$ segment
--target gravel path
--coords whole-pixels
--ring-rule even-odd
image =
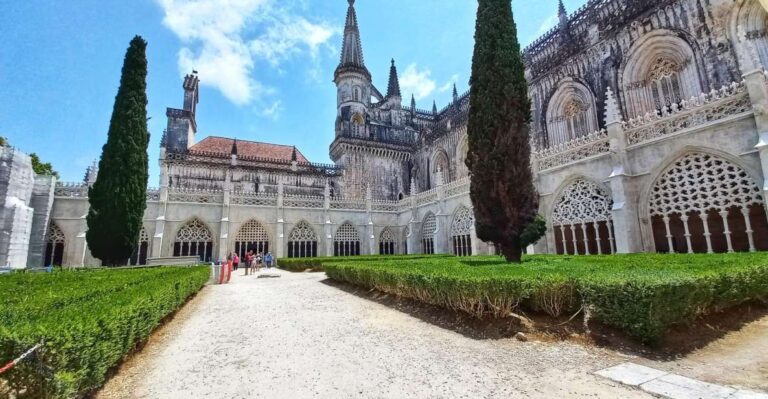
[[[494,340],[476,340],[422,321],[406,314],[322,283],[325,274],[293,274],[277,272],[281,277],[273,279],[235,276],[229,285],[207,287],[168,324],[156,333],[144,349],[126,363],[99,394],[97,398],[309,398],[505,398],[516,397],[549,398],[595,397],[647,398],[651,396],[592,375],[593,371],[626,361],[609,352],[566,343],[519,342],[512,339]]]

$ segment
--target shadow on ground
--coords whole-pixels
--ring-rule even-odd
[[[582,315],[569,315],[555,319],[545,314],[520,313],[523,319],[512,317],[504,319],[481,320],[464,313],[372,290],[363,289],[347,283],[326,279],[322,283],[367,300],[375,302],[408,314],[423,321],[460,334],[473,339],[509,339],[521,331],[528,338],[540,341],[566,341],[609,348],[629,355],[639,356],[653,360],[672,360],[704,347],[729,333],[740,329],[747,324],[768,316],[768,304],[761,302],[751,302],[703,317],[686,326],[677,326],[669,330],[664,342],[653,348],[640,344],[622,332],[593,321],[589,321],[589,332],[585,328]]]

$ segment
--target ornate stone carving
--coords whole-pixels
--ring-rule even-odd
[[[552,216],[552,223],[555,225],[572,225],[611,220],[611,210],[613,205],[613,201],[607,191],[593,182],[582,179],[578,179],[568,186],[563,192],[556,204]]]
[[[183,226],[178,232],[175,239],[175,242],[180,243],[209,242],[213,239],[210,231],[206,225],[198,219],[194,219]]]
[[[763,199],[759,188],[747,173],[741,168],[724,159],[705,153],[689,153],[678,160],[664,172],[660,176],[655,183],[652,192],[650,209],[651,215],[668,216],[673,214],[684,215],[693,212],[701,214],[710,210],[725,211],[734,206],[742,208],[763,203]]]
[[[461,206],[455,213],[451,231],[452,237],[470,235],[471,231],[475,224],[475,220],[473,212],[469,209],[463,206]]]

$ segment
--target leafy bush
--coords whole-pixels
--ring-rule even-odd
[[[477,317],[506,317],[518,308],[545,313],[555,317],[585,308],[593,319],[622,330],[646,343],[654,343],[661,339],[665,331],[674,324],[689,322],[699,316],[752,300],[768,296],[768,254],[676,255],[639,254],[635,255],[579,257],[563,256],[531,256],[521,265],[509,265],[498,258],[433,258],[402,260],[374,260],[355,262],[328,262],[323,265],[327,275],[333,279],[469,313]]]
[[[211,274],[208,267],[176,268],[169,267],[126,270],[96,270],[64,271],[47,274],[16,274],[0,277],[0,342],[0,362],[9,361],[41,341],[45,344],[29,359],[20,363],[0,377],[0,395],[23,398],[64,398],[81,397],[102,385],[108,370],[115,366],[139,343],[145,340],[162,319],[174,311],[205,284]]]
[[[279,259],[278,263],[278,267],[285,270],[295,272],[321,272],[324,270],[323,265],[327,263],[352,262],[383,261],[381,260],[396,261],[431,258],[440,258],[451,257],[451,255],[428,255],[417,254],[413,255],[373,255],[342,257],[328,257],[306,258],[287,258]]]

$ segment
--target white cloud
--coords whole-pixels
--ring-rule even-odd
[[[431,79],[431,71],[429,68],[419,71],[415,63],[409,65],[399,79],[402,90],[406,93],[413,93],[417,101],[427,97],[433,93],[437,86],[435,80]]]
[[[322,47],[330,46],[329,41],[341,30],[324,22],[315,23],[293,12],[292,6],[305,7],[301,0],[156,0],[165,12],[163,24],[176,34],[185,46],[177,54],[180,73],[185,74],[194,69],[199,72],[201,83],[218,89],[226,98],[238,105],[246,105],[274,93],[256,74],[256,64],[263,61],[276,68],[293,57],[308,56],[316,65]]]
[[[450,78],[445,84],[438,89],[439,93],[443,93],[447,92],[453,88],[454,84],[458,82],[459,76],[458,74],[453,74]]]
[[[284,108],[281,100],[275,100],[272,104],[262,109],[260,113],[263,116],[270,119],[274,120],[278,120]]]

